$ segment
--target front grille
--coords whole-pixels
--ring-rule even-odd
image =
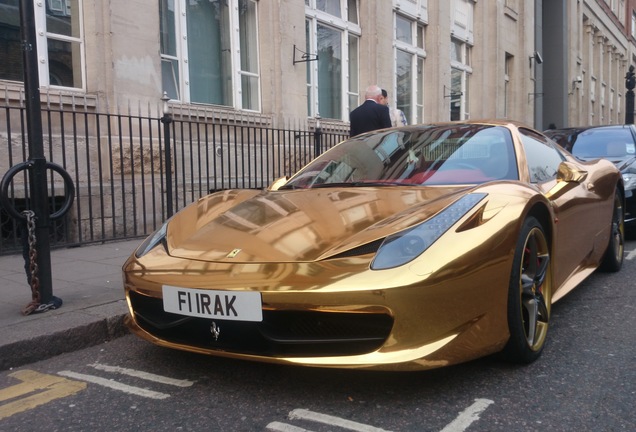
[[[187,317],[163,311],[163,300],[141,295],[131,291],[129,295],[137,323],[147,332],[165,341],[207,349],[263,356],[329,356],[356,355],[371,352],[381,347],[389,334],[393,324],[393,318],[385,313],[359,313],[277,310],[273,311],[263,310],[263,322],[246,322]],[[213,321],[220,330],[219,338],[215,341],[210,329]]]

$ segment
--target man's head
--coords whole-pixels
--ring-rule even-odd
[[[372,99],[379,103],[382,103],[382,90],[379,86],[375,85],[370,85],[372,86],[367,87],[365,94],[365,99]]]
[[[382,99],[383,100],[379,103],[383,103],[383,104],[388,106],[389,102],[388,97],[388,93],[385,89],[381,89]]]

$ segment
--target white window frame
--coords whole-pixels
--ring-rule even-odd
[[[243,98],[242,77],[245,76],[257,79],[258,83],[257,86],[258,90],[257,95],[257,108],[248,111],[260,112],[262,109],[262,85],[260,76],[261,72],[259,37],[260,31],[258,21],[258,13],[259,1],[253,1],[255,9],[256,43],[255,51],[256,55],[256,64],[257,72],[246,71],[241,69],[241,61],[239,19],[238,3],[233,4],[233,13],[231,18],[233,31],[231,37],[232,48],[234,46],[233,65],[237,67],[233,70],[237,80],[233,83],[235,95],[235,107],[245,110],[249,110],[242,106],[243,102]]]
[[[510,118],[511,114],[512,98],[512,87],[510,82],[512,74],[512,70],[514,67],[514,57],[511,53],[506,52],[504,56],[505,60],[504,71],[504,113],[503,111],[504,118]]]
[[[317,30],[318,24],[329,27],[340,32],[342,52],[341,51],[342,64],[341,87],[342,91],[341,98],[341,118],[336,120],[347,121],[349,112],[356,106],[351,107],[349,101],[351,94],[358,93],[359,89],[349,89],[349,35],[361,37],[361,28],[359,24],[348,21],[348,0],[340,0],[341,18],[316,9],[316,0],[305,0],[305,18],[310,27],[308,45],[310,52],[307,54],[316,54],[318,45],[317,36]],[[319,99],[318,76],[318,61],[310,61],[306,62],[308,70],[309,81],[307,85],[308,89],[308,117],[316,117],[322,115],[319,110],[320,103]],[[360,5],[358,1],[358,14]],[[359,82],[359,78],[354,81]]]
[[[33,0],[34,6],[34,18],[36,29],[36,43],[38,55],[38,65],[39,83],[42,88],[63,89],[69,89],[86,91],[86,67],[83,16],[83,0],[77,0],[78,7],[77,14],[77,22],[79,26],[79,37],[70,36],[54,33],[47,32],[46,23],[46,9],[45,4],[52,0],[39,1],[41,0]],[[72,87],[52,85],[51,86],[49,72],[48,43],[48,38],[65,42],[79,44],[79,56],[80,64],[78,72],[81,77],[81,86],[77,87]],[[61,0],[62,11],[70,12],[70,0]],[[73,69],[73,73],[77,72]]]
[[[451,70],[455,69],[460,71],[462,76],[461,81],[461,95],[459,96],[461,109],[460,114],[460,120],[465,120],[470,118],[470,114],[468,108],[468,100],[469,84],[468,82],[473,71],[470,65],[470,51],[473,47],[466,42],[455,38],[451,38],[451,47],[455,41],[461,45],[460,53],[460,57],[459,61],[455,60],[451,58]]]
[[[609,105],[608,103],[610,113],[609,114],[609,121],[610,123],[614,123],[615,119],[614,114],[615,108],[614,110],[615,104],[614,106],[615,96],[615,91],[612,87],[609,92]]]
[[[350,32],[347,42],[347,49],[350,54],[350,47],[349,40],[353,38],[357,40],[357,49],[355,53],[356,56],[354,64],[358,68],[354,70],[351,66],[352,60],[351,56],[348,56],[348,65],[346,73],[348,86],[347,91],[347,103],[344,109],[350,111],[356,107],[360,99],[359,76],[360,52],[360,37]],[[351,73],[356,74],[354,82],[355,86],[350,85],[351,81]]]
[[[175,32],[175,39],[177,42],[175,47],[176,51],[176,55],[171,55],[160,52],[160,69],[162,84],[162,92],[165,91],[163,84],[163,60],[177,61],[179,78],[176,80],[177,96],[175,100],[181,101],[185,103],[189,103],[189,91],[185,91],[189,88],[189,74],[187,65],[188,61],[187,50],[187,32],[182,29],[187,29],[185,9],[183,2],[179,0],[174,0]],[[188,95],[184,98],[184,94]]]
[[[230,28],[234,29],[230,33],[232,73],[232,105],[221,105],[242,110],[258,112],[262,111],[262,97],[260,73],[260,50],[258,44],[255,48],[257,55],[258,72],[256,73],[241,70],[238,0],[228,0],[230,4]],[[175,12],[175,38],[178,42],[176,48],[176,57],[160,53],[162,60],[178,60],[179,70],[179,77],[177,81],[179,97],[179,101],[183,103],[191,103],[188,53],[187,24],[187,13],[186,0],[174,0]],[[258,109],[243,108],[242,91],[242,76],[258,77]],[[255,1],[256,14],[258,17],[258,1]],[[259,31],[257,18],[256,27],[257,36]]]
[[[404,107],[397,105],[397,68],[398,52],[401,51],[411,56],[411,87],[412,91],[409,96],[411,109],[407,119],[408,123],[410,124],[423,122],[423,98],[421,92],[423,92],[423,82],[418,82],[418,69],[420,62],[424,62],[427,56],[425,35],[426,21],[411,14],[408,15],[403,13],[403,9],[398,10],[397,5],[393,14],[393,28],[397,29],[397,17],[410,22],[412,39],[410,43],[403,41],[397,39],[394,31],[393,36],[393,45],[394,69],[392,87],[390,94],[391,100],[390,105],[395,106],[406,113]],[[418,47],[418,27],[422,27],[423,47]],[[406,2],[394,0],[395,4],[400,3],[404,4]]]

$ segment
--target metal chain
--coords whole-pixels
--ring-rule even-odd
[[[38,274],[39,269],[37,262],[37,249],[36,247],[37,241],[35,233],[36,227],[36,220],[35,213],[31,210],[26,210],[22,212],[25,216],[27,221],[27,225],[29,253],[29,268],[30,282],[32,294],[32,301],[23,309],[22,314],[27,315],[38,309],[40,306],[40,284]]]

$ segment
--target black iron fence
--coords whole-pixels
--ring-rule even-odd
[[[104,112],[95,104],[91,107],[85,100],[79,104],[59,96],[57,105],[48,101],[42,108],[43,140],[47,160],[63,167],[70,175],[75,185],[75,198],[71,209],[64,217],[51,223],[51,247],[78,245],[145,236],[158,227],[171,214],[212,191],[236,188],[265,189],[274,179],[293,173],[319,153],[333,146],[348,136],[348,128],[342,123],[329,124],[315,119],[287,123],[281,127],[274,125],[269,117],[257,114],[252,116],[220,110],[174,105],[167,113],[162,106],[152,107],[105,107]],[[4,157],[0,158],[0,177],[13,166],[28,159],[25,106],[22,100],[10,100],[5,96],[4,103],[0,102],[0,149],[5,148]],[[22,228],[4,209],[0,209],[0,254],[15,253],[22,250],[23,241]],[[28,181],[26,171],[14,177],[8,190],[9,199],[17,211],[30,208]],[[62,178],[51,170],[47,178],[51,214],[63,204],[65,191]]]

